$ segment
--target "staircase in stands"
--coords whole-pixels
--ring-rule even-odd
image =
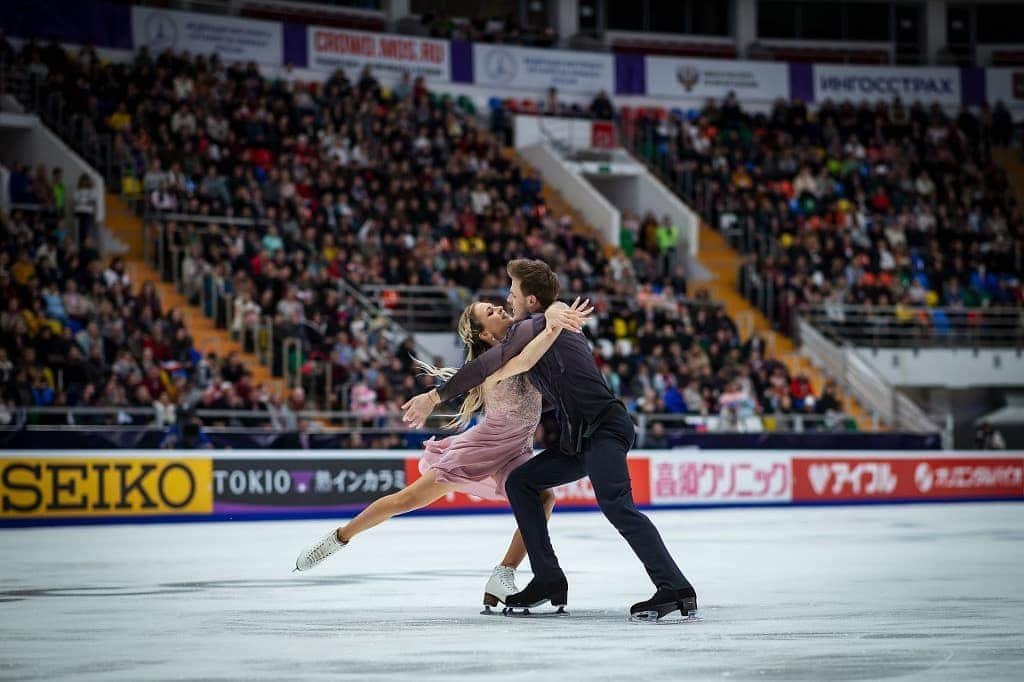
[[[198,306],[191,305],[185,297],[177,291],[173,283],[163,282],[161,276],[143,257],[143,221],[116,195],[108,193],[106,197],[106,228],[118,239],[129,247],[123,257],[127,268],[137,286],[146,281],[152,281],[155,285],[164,308],[180,309],[184,311],[188,329],[197,351],[203,354],[213,351],[222,357],[233,351],[240,353],[244,364],[252,373],[252,385],[266,384],[278,388],[284,384],[281,380],[272,378],[270,368],[262,365],[254,354],[245,352],[240,343],[232,339],[227,330],[217,328],[213,319],[206,316]]]

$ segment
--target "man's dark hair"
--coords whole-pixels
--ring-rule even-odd
[[[553,303],[558,295],[559,285],[557,277],[547,264],[540,260],[522,259],[515,259],[508,264],[507,271],[510,277],[519,281],[524,296],[535,296],[541,308],[545,309]]]

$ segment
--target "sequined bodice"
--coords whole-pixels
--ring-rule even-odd
[[[526,374],[520,374],[501,381],[495,386],[485,391],[484,398],[485,418],[491,417],[509,419],[522,424],[536,425],[539,421],[542,407],[542,399],[540,394],[529,380]]]

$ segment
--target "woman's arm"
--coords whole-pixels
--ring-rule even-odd
[[[577,298],[572,306],[567,306],[563,303],[553,303],[545,312],[547,323],[546,327],[529,342],[521,352],[506,363],[496,372],[489,377],[490,381],[496,382],[529,371],[551,347],[563,329],[553,318],[562,311],[566,309],[580,314],[581,320],[585,320],[592,310],[588,305],[590,300],[581,303]]]

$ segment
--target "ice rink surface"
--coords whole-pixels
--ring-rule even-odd
[[[570,680],[733,679],[809,680],[926,679],[1024,679],[1024,504],[1008,504],[660,511],[651,514],[698,593],[703,622],[669,625],[627,623],[628,605],[653,593],[640,564],[600,513],[556,513],[551,533],[570,582],[568,618],[542,620],[479,616],[483,585],[514,527],[511,515],[400,518],[365,534],[310,574],[289,574],[298,550],[334,525],[319,521],[76,527],[0,530],[0,680],[300,679],[387,680],[555,679]]]

